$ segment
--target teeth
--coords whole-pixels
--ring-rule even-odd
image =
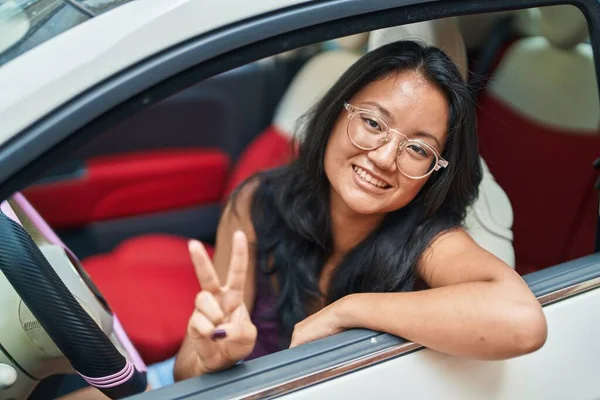
[[[364,180],[369,183],[375,186],[382,188],[387,188],[388,186],[386,183],[374,177],[361,168],[357,166],[353,166],[354,171]]]

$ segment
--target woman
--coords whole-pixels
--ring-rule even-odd
[[[455,65],[441,50],[408,41],[391,43],[365,55],[344,74],[307,116],[297,158],[288,166],[252,177],[236,190],[224,212],[218,228],[215,256],[211,262],[200,242],[191,241],[189,248],[202,289],[197,297],[184,342],[175,360],[148,368],[151,386],[166,384],[174,376],[178,380],[226,369],[238,362],[328,336],[350,328],[365,328],[394,334],[447,354],[487,360],[503,359],[529,353],[541,347],[546,339],[546,322],[541,307],[521,278],[509,266],[476,244],[461,226],[467,207],[474,201],[481,178],[473,101]],[[424,290],[413,290],[418,283]]]

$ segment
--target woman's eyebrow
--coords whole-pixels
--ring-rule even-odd
[[[361,104],[371,105],[378,109],[379,112],[389,119],[393,119],[393,118],[390,112],[378,103],[376,102],[370,101],[366,101]]]
[[[438,148],[438,150],[442,150],[442,146],[440,142],[436,136],[432,134],[426,132],[422,132],[422,131],[415,134],[416,137],[424,137],[432,139],[436,144]]]

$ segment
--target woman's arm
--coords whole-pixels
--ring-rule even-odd
[[[317,321],[309,327],[310,319],[320,316],[321,322],[329,320],[330,326],[325,329],[333,332],[358,327],[394,334],[441,352],[470,358],[491,360],[508,358],[532,352],[540,348],[545,342],[547,334],[546,321],[541,306],[526,284],[517,273],[493,255],[477,245],[464,230],[455,230],[444,234],[434,241],[422,258],[418,266],[418,273],[431,289],[404,293],[369,293],[349,295],[299,324],[294,333],[293,345],[315,339],[314,334],[307,340]]]
[[[232,237],[235,231],[240,230],[246,234],[249,246],[248,269],[246,282],[244,292],[244,301],[249,312],[251,313],[253,308],[256,295],[256,283],[255,276],[256,255],[253,249],[253,244],[256,243],[256,237],[251,218],[251,202],[258,183],[258,181],[251,181],[244,186],[239,193],[234,204],[229,201],[223,213],[217,231],[213,261],[216,271],[221,282],[225,282],[228,273],[232,242]]]

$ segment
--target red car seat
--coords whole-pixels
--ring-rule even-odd
[[[540,35],[521,39],[512,44],[500,62],[486,91],[480,96],[479,118],[480,150],[496,179],[510,197],[514,212],[514,242],[517,272],[524,274],[594,252],[598,196],[593,186],[597,175],[591,164],[600,154],[600,137],[598,129],[600,120],[596,78],[591,46],[583,42],[588,33],[585,17],[573,5],[541,8]]]

